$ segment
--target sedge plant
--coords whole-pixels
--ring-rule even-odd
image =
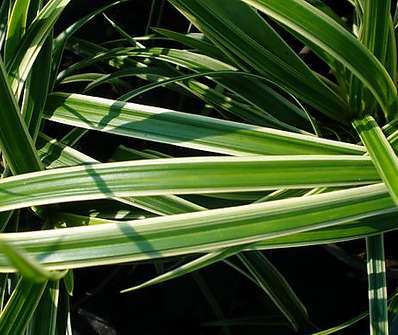
[[[371,334],[389,334],[383,234],[396,228],[398,195],[397,132],[396,122],[398,102],[396,87],[396,4],[389,0],[350,0],[354,16],[352,25],[341,19],[321,1],[287,0],[168,0],[197,30],[184,33],[155,28],[154,33],[141,37],[132,36],[111,17],[103,13],[120,2],[111,3],[80,19],[56,36],[52,29],[70,0],[34,1],[3,1],[0,13],[0,96],[2,175],[0,182],[0,268],[3,294],[0,327],[0,334],[65,334],[70,332],[68,309],[69,297],[73,290],[73,269],[189,255],[195,258],[146,282],[124,290],[130,291],[175,278],[236,255],[242,269],[271,299],[295,329],[299,330],[309,317],[303,305],[288,283],[263,253],[267,249],[300,247],[366,238],[369,291],[369,326]],[[108,163],[101,162],[76,148],[76,144],[88,130],[142,140],[146,150],[120,145]],[[72,37],[80,27],[101,14],[121,39],[100,44]],[[129,101],[159,87],[165,87],[181,97],[181,108],[167,109]],[[317,73],[288,43],[294,39],[300,41],[329,71]],[[143,211],[145,217],[121,219],[108,216],[99,201],[106,198],[114,212],[122,205]],[[52,139],[45,132],[49,123],[65,124],[74,128],[62,139]],[[155,142],[185,150],[185,157],[162,152]],[[185,109],[184,100],[193,98],[204,103],[199,110]],[[166,40],[180,42],[181,48],[161,48],[156,42]],[[363,318],[365,314],[332,329],[318,334],[331,334]],[[74,55],[75,62],[67,67],[62,61],[65,51]],[[97,96],[101,85],[110,85],[113,94]],[[78,201],[88,201],[89,211],[79,211]],[[20,220],[20,211],[29,212],[29,220]],[[6,284],[12,281],[13,291],[8,297]],[[225,201],[218,208],[212,203],[221,198]],[[75,92],[73,86],[82,83],[84,89]],[[289,35],[288,41],[281,37],[282,30]]]

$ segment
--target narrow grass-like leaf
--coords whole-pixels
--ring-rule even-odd
[[[368,316],[368,313],[363,313],[359,315],[337,326],[330,328],[329,329],[314,333],[311,335],[326,335],[333,334],[339,332],[344,329],[351,327],[354,324],[364,319]]]
[[[269,85],[269,79],[265,85],[264,80],[260,81],[249,78],[243,82],[239,77],[229,76],[227,80],[222,78],[217,78],[217,83],[231,91],[255,108],[251,111],[246,107],[244,112],[249,115],[253,113],[260,117],[265,113],[285,123],[292,124],[303,129],[309,129],[308,117],[302,110],[290,102],[273,87],[274,85]],[[90,45],[96,52],[88,52],[88,57],[80,62],[74,64],[60,73],[57,80],[61,80],[80,69],[96,63],[105,61],[111,59],[111,62],[121,56],[130,56],[139,59],[143,57],[162,61],[167,64],[172,64],[196,72],[221,71],[236,71],[236,68],[228,64],[209,57],[184,50],[160,48],[153,48],[146,50],[137,50],[129,48],[121,48],[107,51],[94,45]],[[184,87],[203,100],[220,108],[223,108],[225,104],[228,104],[228,100],[217,94],[216,90],[202,84],[190,80]],[[132,68],[131,73],[141,71],[148,71],[148,68]],[[130,58],[123,61],[128,65],[137,65],[131,63],[132,59]],[[166,77],[174,77],[180,73],[169,73]],[[81,45],[82,40],[77,47],[87,49],[86,47]],[[222,101],[217,103],[217,98]],[[143,79],[151,79],[147,77]]]
[[[52,36],[49,36],[44,44],[42,49],[38,55],[35,63],[33,66],[32,71],[26,83],[25,82],[22,110],[22,115],[23,115],[30,134],[34,142],[36,141],[41,124],[43,111],[47,97],[49,87],[51,64],[50,60],[52,56]]]
[[[125,222],[92,226],[0,235],[2,239],[12,245],[16,245],[28,254],[50,269],[82,267],[92,265],[110,264],[193,253],[207,252],[241,244],[248,244],[316,229],[329,227],[382,214],[395,213],[397,210],[383,183],[340,191],[257,204],[226,208]],[[14,269],[6,257],[0,254],[0,271],[10,271]],[[110,222],[106,220],[92,219],[92,220]]]
[[[392,118],[396,115],[397,111],[398,102],[395,85],[391,78],[385,69],[375,56],[370,53],[366,48],[347,31],[336,23],[330,18],[319,10],[302,0],[288,0],[284,1],[272,0],[242,0],[246,3],[251,5],[316,44],[334,57],[349,69],[357,76],[374,95],[386,115]]]
[[[122,95],[119,100],[124,101],[128,101],[144,93],[159,87],[165,86],[176,83],[190,80],[195,78],[206,77],[216,78],[220,81],[218,78],[226,78],[220,82],[232,81],[233,83],[237,77],[247,77],[248,80],[255,78],[261,81],[267,81],[266,78],[248,73],[237,71],[213,71],[211,72],[205,72],[179,76],[152,83],[138,88]],[[269,122],[286,129],[294,129],[294,126],[286,126],[271,114],[270,115],[265,111],[259,109],[258,115],[261,121],[261,117]],[[190,87],[195,95],[199,95],[203,100],[213,102],[209,94],[215,94],[215,91],[211,92],[211,88],[207,88],[203,94],[198,94],[198,88],[200,89],[199,83],[188,83],[187,87]],[[291,104],[285,101],[285,107],[290,106],[290,113],[289,117],[291,122],[295,118],[294,115],[302,117],[301,118],[298,123],[301,126],[305,127],[304,117],[305,117],[304,113],[298,108]],[[235,102],[230,98],[225,99],[225,104],[229,103],[234,104]],[[258,106],[253,103],[254,106],[249,107],[249,114],[253,113],[253,107],[258,108]],[[276,99],[276,92],[272,94]],[[268,101],[271,106],[272,106],[272,101]],[[266,90],[262,90],[262,94],[264,94]],[[282,105],[282,99],[280,99],[280,105]],[[238,106],[238,108],[243,108],[243,106]],[[252,103],[249,99],[248,103]],[[297,128],[296,131],[300,132]],[[230,88],[233,85],[229,85]]]
[[[395,223],[397,218],[396,214],[379,215],[371,218],[356,220],[336,226],[324,228],[283,237],[279,237],[259,242],[246,246],[246,250],[262,250],[279,248],[294,247],[332,243],[354,240],[376,235],[381,232],[387,232],[396,229]],[[109,223],[113,221],[106,221],[116,219],[114,214],[104,220],[98,220],[84,216],[69,214],[59,212],[52,216],[53,220],[59,223],[67,223],[71,226],[92,225]]]
[[[2,60],[0,59],[0,99],[1,103],[0,114],[0,119],[2,120],[2,124],[0,128],[0,147],[12,172],[15,174],[41,170],[42,166],[34,148],[32,140],[25,125],[16,101],[8,83],[7,77]]]
[[[104,74],[102,73],[80,73],[78,74],[69,76],[64,78],[60,83],[61,84],[65,84],[87,82],[92,82],[96,80],[99,80],[104,77]]]
[[[362,26],[362,34],[361,38],[363,42],[372,53],[379,59],[382,64],[385,64],[387,56],[387,51],[389,36],[389,23],[391,19],[391,0],[382,0],[378,1],[364,0],[364,14]]]
[[[72,40],[74,42],[70,42],[71,46],[69,48],[83,54],[89,53],[89,58],[84,59],[81,61],[73,64],[67,68],[58,73],[56,79],[58,83],[65,78],[70,76],[78,71],[87,67],[94,64],[111,60],[115,60],[119,57],[124,57],[128,55],[128,52],[136,49],[132,47],[128,48],[117,48],[109,50],[96,44],[86,41],[79,40],[78,44]],[[81,43],[84,43],[84,49],[80,49]],[[133,60],[134,66],[136,64]]]
[[[58,312],[56,324],[57,328],[57,334],[61,335],[72,335],[71,323],[70,302],[70,298],[67,292],[62,287],[62,285],[60,285],[59,295],[58,302]]]
[[[172,158],[169,156],[166,157],[160,154],[151,151],[149,153],[147,150],[143,151],[136,150],[125,146],[123,145],[119,145],[116,149],[112,155],[112,160],[117,161],[124,161],[142,159],[146,159],[167,158]]]
[[[10,80],[10,86],[18,98],[21,93],[23,86],[42,47],[52,30],[53,26],[64,9],[71,0],[51,0],[44,6],[35,19],[30,25],[16,52],[13,57],[7,65],[7,70]]]
[[[369,308],[370,322],[370,335],[389,335],[387,304],[387,293],[386,274],[384,250],[384,238],[382,234],[366,239],[367,255],[368,283]]]
[[[301,325],[307,323],[308,317],[307,311],[306,309],[286,280],[266,257],[260,252],[251,252],[241,253],[238,257],[246,267],[261,287],[267,294],[278,308],[289,321],[293,328],[297,331]]]
[[[48,283],[43,293],[39,304],[37,307],[29,325],[27,335],[56,335],[56,328],[58,308],[59,290],[59,281],[53,281]]]
[[[159,108],[81,95],[57,93],[49,96],[44,116],[50,120],[89,129],[93,129],[133,137],[213,152],[235,155],[272,154],[321,154],[364,154],[364,148],[355,145],[308,136],[259,127],[201,116],[187,114]]]
[[[370,236],[374,236],[383,231],[388,232],[396,229],[394,223],[397,219],[396,214],[391,214],[389,215],[383,215],[359,220],[335,227],[325,228],[288,236],[286,237],[281,237],[256,243],[248,248],[249,250],[264,249],[262,250],[289,247],[299,247],[341,242],[360,239]]]
[[[385,66],[393,80],[396,85],[397,82],[397,65],[398,61],[397,50],[397,41],[393,24],[391,17],[390,16],[389,31],[389,37],[387,51],[386,61]]]
[[[390,13],[391,7],[391,0],[372,1],[370,0],[365,0],[363,6],[363,17],[360,29],[360,40],[377,58],[384,66],[387,61],[387,47],[390,46],[388,42],[395,43],[391,40],[390,31],[391,17]],[[362,82],[360,82],[359,78],[354,76],[351,80],[351,89],[350,96],[353,113],[359,118],[365,109],[367,114],[371,114],[376,106],[374,96],[370,96],[368,91],[364,90],[364,86]],[[394,74],[390,73],[392,78],[396,75]]]
[[[372,160],[383,181],[385,182],[394,201],[398,206],[398,159],[394,152],[394,151],[376,122],[370,115],[354,121],[353,124],[356,129]]]
[[[36,283],[45,282],[49,280],[57,280],[63,277],[66,272],[51,272],[46,270],[34,260],[29,257],[21,252],[15,247],[11,245],[4,241],[0,241],[0,249],[3,254],[8,258],[13,265],[21,274],[24,278],[31,281]]]
[[[0,211],[10,210],[30,206],[36,206],[61,202],[119,197],[156,195],[254,191],[281,188],[310,188],[324,186],[338,186],[374,183],[380,179],[369,158],[353,156],[315,156],[311,157],[291,156],[266,156],[264,157],[198,157],[134,161],[86,165],[26,174],[0,180]]]
[[[102,13],[108,9],[116,5],[126,2],[126,0],[119,0],[103,6],[76,21],[70,26],[59,34],[54,41],[54,47],[56,51],[60,50],[62,51],[68,39],[74,34],[82,27],[89,22],[98,15]],[[54,53],[57,54],[57,52]]]
[[[27,17],[27,26],[29,26],[31,24],[45,4],[45,2],[41,0],[36,0],[34,1],[30,1],[29,5],[29,9]]]
[[[250,79],[255,79],[266,82],[266,78],[248,73],[237,71],[216,71],[212,72],[205,72],[179,76],[163,80],[139,87],[122,95],[119,100],[124,101],[128,101],[144,93],[159,87],[190,80],[185,86],[189,88],[191,92],[205,101],[241,117],[242,118],[250,121],[255,120],[257,124],[269,124],[285,130],[292,130],[296,132],[301,132],[300,129],[282,122],[287,121],[282,114],[288,114],[287,118],[289,122],[303,128],[309,128],[309,122],[305,120],[306,116],[305,113],[275,92],[268,92],[271,90],[264,85],[261,93],[266,96],[270,109],[274,108],[279,111],[278,120],[274,115],[277,113],[267,113],[269,109],[263,110],[252,99],[248,99],[246,90],[241,96],[251,105],[247,106],[238,103],[233,99],[222,94],[217,94],[217,92],[199,82],[190,81],[195,78],[206,77],[211,77],[222,83],[230,82],[228,87],[232,87],[237,93],[242,87],[237,86],[237,79],[240,77],[247,78],[248,83],[259,83]],[[286,109],[281,113],[282,104]],[[221,103],[217,103],[217,97],[221,99]],[[255,114],[256,118],[250,114]],[[231,83],[236,83],[235,85],[231,85]],[[254,95],[250,98],[255,98]]]
[[[219,48],[242,69],[248,69],[269,76],[272,80],[315,107],[336,120],[343,119],[336,116],[336,110],[345,110],[345,102],[318,78],[267,23],[255,12],[239,0],[221,0],[217,1],[205,0],[171,0],[170,2],[179,10],[195,25]],[[240,20],[238,25],[236,21],[238,16]]]
[[[47,284],[47,282],[37,284],[23,278],[21,278],[13,292],[13,293],[4,309],[0,315],[0,333],[10,335],[19,335],[23,334],[39,302]]]
[[[65,287],[66,292],[71,296],[73,296],[74,286],[74,275],[73,270],[68,270],[68,271],[66,274],[63,279],[63,283]]]
[[[83,137],[85,135],[89,132],[88,130],[79,128],[74,128],[64,136],[63,135],[62,139],[59,141],[66,146],[68,146],[72,147],[76,145],[78,141],[80,141]]]
[[[51,168],[58,167],[72,166],[99,162],[86,155],[55,140],[53,140],[42,134],[39,140],[40,149],[39,150],[40,156],[46,166]],[[126,203],[133,206],[144,209],[148,211],[159,215],[183,213],[187,212],[203,210],[204,208],[179,197],[172,195],[160,195],[162,196],[141,197],[126,199],[118,199],[114,198],[115,200]]]
[[[41,133],[38,138],[37,145],[37,151],[43,164],[48,168],[53,168],[79,165],[91,163],[98,163],[98,161],[64,144]]]
[[[202,33],[203,38],[198,38],[197,35],[189,34],[184,34],[165,29],[158,28],[154,28],[154,31],[171,39],[179,42],[188,47],[196,49],[208,56],[221,60],[225,61],[225,55],[215,46],[208,41],[204,41],[204,36]]]
[[[6,37],[7,31],[7,25],[8,15],[10,0],[3,0],[0,6],[0,49],[3,49],[3,45]]]
[[[118,25],[113,21],[105,14],[103,12],[103,16],[118,33],[128,41],[131,45],[136,46],[141,48],[145,48],[144,47],[141,43],[137,42],[134,38],[125,31]]]
[[[7,274],[1,274],[0,277],[0,314],[4,308],[5,304],[6,306],[7,297],[6,297],[8,289],[8,279],[9,275]]]
[[[13,212],[14,211],[11,211],[7,212],[2,212],[0,215],[0,232],[4,232],[12,216]]]
[[[7,34],[4,53],[4,60],[7,65],[8,61],[14,56],[17,49],[18,48],[26,29],[27,19],[28,14],[29,10],[29,6],[30,0],[16,0],[13,4],[8,20]]]
[[[62,56],[64,51],[65,45],[70,37],[74,34],[82,27],[98,15],[110,8],[125,1],[123,0],[119,0],[101,7],[91,13],[76,21],[70,26],[58,35],[54,40],[54,45],[52,67],[52,74],[50,82],[52,88],[55,83],[55,79],[60,65]]]
[[[205,102],[234,115],[244,120],[255,124],[269,126],[271,125],[280,129],[303,133],[307,133],[295,127],[309,129],[310,124],[302,110],[296,106],[266,85],[261,85],[261,82],[269,81],[262,77],[248,73],[236,71],[220,71],[204,72],[180,76],[176,76],[165,73],[157,69],[136,67],[138,68],[126,68],[109,75],[103,75],[86,86],[85,92],[91,90],[95,87],[104,83],[113,81],[121,77],[135,75],[141,77],[145,74],[145,79],[158,78],[152,83],[138,88],[122,95],[119,100],[127,101],[139,95],[159,87],[166,86],[174,88],[173,84],[178,84],[178,90],[182,87],[201,99]],[[200,77],[211,76],[218,84],[222,83],[228,90],[232,89],[236,96],[227,96],[204,84],[192,79]],[[62,83],[68,82],[71,80],[89,80],[85,77],[76,75],[65,78]],[[244,103],[240,102],[236,97],[244,99]],[[243,82],[239,77],[247,77]],[[268,104],[265,106],[265,99]]]
[[[143,288],[154,285],[173,279],[177,278],[184,275],[208,266],[215,263],[225,259],[243,250],[245,247],[238,246],[209,253],[174,269],[133,287],[122,290],[121,293],[125,293]]]
[[[293,234],[286,236],[269,239],[251,244],[245,246],[245,250],[262,250],[278,248],[282,248],[303,246],[348,241],[376,235],[381,232],[386,232],[396,229],[396,224],[397,214],[387,214],[363,219],[346,223],[336,226],[328,227],[320,229]],[[57,220],[61,223],[66,222],[68,226],[95,225],[113,222],[108,220],[101,220],[69,214],[58,213],[52,219]]]
[[[219,321],[225,319],[223,311],[217,299],[215,292],[212,291],[203,276],[198,272],[191,272],[191,276],[199,288],[201,292],[204,296],[212,311],[215,316]],[[221,328],[222,333],[226,335],[232,335],[228,326],[226,325],[222,325]]]
[[[92,73],[72,75],[64,78],[61,82],[61,84],[76,82],[82,82],[86,81],[91,83],[86,86],[84,91],[87,92],[102,84],[109,82],[109,83],[116,82],[122,78],[134,76],[146,78],[153,77],[157,77],[162,78],[168,75],[170,75],[170,71],[165,71],[159,68],[137,67],[127,67],[110,74],[94,74]]]

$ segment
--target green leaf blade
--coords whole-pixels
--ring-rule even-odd
[[[373,162],[382,179],[386,184],[395,203],[398,205],[398,159],[390,144],[375,120],[370,115],[355,121],[353,123],[362,141],[366,147]]]
[[[4,59],[7,64],[14,55],[21,41],[26,29],[27,20],[29,9],[30,0],[16,0],[11,11],[8,21],[7,34],[4,55]]]
[[[3,62],[0,57],[0,100],[2,103],[0,110],[0,118],[2,121],[2,125],[0,128],[0,147],[13,174],[23,173],[31,171],[41,170],[42,166],[34,148],[33,142],[23,121],[21,115],[19,108],[9,85]]]
[[[302,0],[288,0],[284,1],[272,0],[242,0],[253,6],[274,19],[315,43],[338,60],[354,73],[374,95],[386,115],[392,118],[397,112],[398,101],[396,90],[394,83],[384,67],[367,49],[348,32],[319,10]]]
[[[37,306],[46,287],[47,282],[39,283],[41,284],[33,283],[23,278],[21,278],[13,292],[13,293],[4,309],[0,315],[0,333],[10,335],[19,335],[23,334]]]
[[[231,155],[281,154],[337,154],[364,154],[364,148],[355,145],[272,129],[184,113],[159,108],[76,94],[57,93],[49,96],[46,107],[44,117],[52,121],[63,123],[89,129],[104,131],[116,134],[176,145],[184,147]]]
[[[386,270],[385,266],[384,243],[384,238],[382,234],[366,239],[367,255],[368,285],[369,306],[370,324],[370,335],[388,335],[389,333],[388,321],[387,298]]]
[[[239,0],[221,0],[217,1],[205,0],[172,0],[171,3],[176,7],[195,25],[220,49],[242,69],[259,73],[269,78],[295,95],[336,120],[342,119],[336,116],[336,110],[346,110],[346,104],[341,98],[319,79],[267,23],[254,11],[248,6]],[[236,21],[238,16],[240,20],[238,25]]]
[[[370,159],[366,157],[347,156],[316,156],[312,157],[290,156],[271,156],[255,157],[209,157],[161,159],[85,165],[52,170],[21,175],[0,180],[0,212],[30,206],[35,206],[73,201],[135,196],[156,196],[168,194],[189,194],[257,191],[290,188],[309,188],[325,186],[344,186],[376,183],[380,179]]]
[[[84,227],[68,228],[35,232],[11,234],[2,234],[0,238],[12,245],[17,245],[28,254],[50,269],[74,268],[93,265],[101,265],[194,253],[208,252],[234,246],[253,243],[307,231],[334,226],[355,220],[368,218],[377,215],[398,212],[383,184],[368,186],[299,198],[295,198],[251,205],[233,207],[126,222],[120,222]],[[4,255],[0,255],[0,272],[14,270]],[[111,221],[98,219],[91,219],[105,224]]]
[[[267,294],[278,308],[288,320],[295,331],[299,330],[301,326],[307,324],[308,320],[308,314],[306,308],[297,296],[286,280],[270,261],[260,252],[255,251],[243,253],[238,256],[239,258],[259,284],[260,286]]]

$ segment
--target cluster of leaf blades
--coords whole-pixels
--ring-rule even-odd
[[[398,161],[394,151],[398,145],[396,122],[398,103],[396,88],[396,17],[391,0],[352,0],[353,22],[346,23],[320,1],[288,0],[168,0],[198,30],[194,34],[155,29],[156,34],[136,38],[130,35],[111,18],[104,15],[105,20],[122,38],[114,42],[98,44],[75,38],[73,34],[92,19],[124,1],[111,3],[80,19],[57,36],[53,36],[54,25],[70,0],[31,1],[3,1],[0,10],[0,146],[2,161],[0,188],[0,271],[4,282],[10,280],[16,286],[9,297],[3,284],[0,334],[65,334],[69,332],[68,297],[73,291],[73,268],[200,254],[196,258],[147,282],[125,290],[138,289],[186,274],[236,255],[242,272],[266,293],[296,330],[309,321],[306,310],[287,282],[265,256],[262,250],[330,243],[366,238],[369,287],[370,334],[387,334],[395,329],[393,319],[389,327],[384,257],[383,234],[395,229],[398,209]],[[101,132],[145,141],[146,151],[120,146],[112,157],[112,163],[101,162],[76,149],[76,144],[88,131]],[[128,102],[161,86],[179,94],[182,104],[174,110]],[[93,209],[99,199],[106,199],[115,210],[122,205],[145,215],[145,219],[122,219],[109,216],[101,205],[97,216],[73,209],[73,203],[90,200]],[[308,48],[329,71],[317,73],[278,33],[283,30]],[[53,122],[75,127],[64,138],[56,140],[45,134],[45,124]],[[20,220],[19,210],[28,210],[32,220],[41,222],[40,229]],[[183,47],[174,49],[155,46],[160,36],[168,41],[177,41]],[[193,111],[183,103],[188,99],[200,100],[204,107]],[[76,62],[65,68],[62,61],[65,51],[75,55]],[[172,147],[183,147],[189,157],[172,157]],[[104,84],[113,92],[105,97],[96,96],[97,88]],[[168,145],[167,155],[151,145],[155,142]],[[217,208],[211,205],[212,200],[222,198],[228,203]],[[71,93],[68,85],[81,85],[83,92]],[[321,333],[326,334],[342,329],[344,325]],[[48,320],[43,327],[43,314]]]

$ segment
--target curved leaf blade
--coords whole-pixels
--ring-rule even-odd
[[[273,29],[266,21],[248,6],[239,0],[171,0],[170,2],[179,10],[221,50],[236,64],[243,70],[250,70],[266,76],[279,85],[337,121],[343,118],[336,115],[336,111],[346,110],[346,104],[343,100],[314,74]],[[236,17],[240,18],[238,23]]]
[[[357,76],[374,95],[386,115],[392,118],[397,112],[398,102],[396,88],[391,78],[386,70],[374,55],[373,55],[357,40],[352,35],[321,11],[312,6],[303,0],[287,0],[283,1],[273,0],[242,0],[247,4],[251,5],[277,21],[295,31],[302,36],[316,44],[339,61],[349,69]]]
[[[181,146],[196,149],[232,155],[238,155],[285,154],[364,154],[364,148],[352,144],[322,139],[314,137],[245,124],[173,111],[160,108],[76,94],[57,93],[49,96],[47,102],[44,116],[49,120],[79,127],[104,131],[116,134]]]
[[[1,103],[0,114],[0,118],[2,122],[0,129],[0,147],[13,174],[23,173],[38,170],[42,170],[42,165],[37,155],[31,138],[23,120],[18,106],[14,96],[8,83],[7,76],[3,63],[0,56],[0,99]]]
[[[142,196],[170,194],[186,194],[232,192],[266,190],[280,188],[311,188],[321,186],[336,186],[374,183],[378,181],[378,175],[369,158],[352,156],[314,156],[309,158],[298,156],[264,157],[212,157],[161,159],[85,165],[51,170],[10,177],[0,180],[0,211],[72,201],[109,198],[114,197]]]
[[[244,246],[239,246],[237,247],[232,247],[230,248],[212,252],[187,263],[177,268],[162,274],[143,283],[130,288],[125,289],[120,292],[125,293],[140,289],[161,283],[169,280],[174,279],[208,266],[236,254],[244,249]]]
[[[370,335],[388,335],[389,331],[388,322],[387,297],[386,271],[384,249],[384,238],[382,234],[376,236],[367,238],[366,240],[367,258],[368,288],[370,327]]]
[[[397,213],[396,208],[383,184],[377,184],[329,193],[256,204],[139,220],[130,222],[119,222],[83,227],[69,228],[34,232],[1,234],[0,238],[12,245],[16,245],[49,269],[62,269],[96,265],[112,264],[153,258],[173,256],[185,254],[206,252],[243,244],[248,244],[306,231],[334,226],[355,220],[390,213]],[[14,269],[4,255],[0,255],[0,272],[14,271]],[[97,221],[110,222],[106,220],[92,219]]]
[[[393,149],[384,135],[382,131],[372,116],[366,116],[363,118],[358,120],[354,120],[353,124],[366,148],[381,178],[385,183],[395,203],[398,205],[398,159]]]
[[[13,293],[4,309],[0,315],[0,333],[10,335],[18,335],[23,334],[28,325],[28,323],[32,316],[37,306],[46,287],[47,282],[37,284],[23,278],[21,278],[13,292]]]

